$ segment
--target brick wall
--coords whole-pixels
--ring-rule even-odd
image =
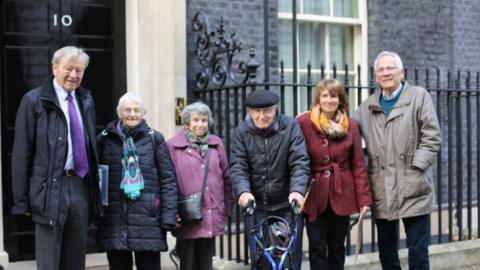
[[[454,60],[453,62],[455,70],[459,69],[463,71],[465,70],[480,71],[480,29],[479,25],[480,11],[480,3],[476,0],[464,0],[462,1],[453,1],[453,34]]]
[[[439,66],[447,68],[452,66],[452,62],[454,54],[454,47],[451,41],[452,31],[452,11],[451,0],[420,1],[416,0],[388,1],[384,0],[368,0],[368,43],[369,63],[372,64],[376,56],[380,51],[389,50],[397,52],[401,57],[405,66],[412,68],[413,67],[430,68]]]

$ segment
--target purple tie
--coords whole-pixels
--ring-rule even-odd
[[[72,95],[69,93],[67,97],[69,113],[70,121],[70,129],[72,144],[72,148],[74,163],[74,169],[77,175],[83,178],[88,172],[88,163],[86,149],[85,141],[77,111]]]

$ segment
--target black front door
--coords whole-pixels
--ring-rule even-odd
[[[1,32],[0,43],[0,84],[1,148],[4,231],[5,248],[12,260],[31,259],[34,255],[34,226],[29,218],[10,215],[10,209],[12,205],[10,160],[14,134],[15,114],[22,96],[29,90],[40,85],[51,72],[51,58],[55,50],[66,45],[75,45],[83,48],[90,56],[90,64],[85,73],[82,85],[91,90],[96,104],[97,124],[100,128],[115,117],[114,108],[119,97],[126,89],[125,20],[125,2],[121,0],[0,0],[0,28]],[[91,241],[90,250],[94,249],[93,241]]]

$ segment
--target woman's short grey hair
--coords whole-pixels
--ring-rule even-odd
[[[145,105],[141,96],[135,93],[131,92],[128,92],[126,93],[120,97],[116,110],[117,110],[117,113],[120,113],[124,105],[127,101],[131,101],[139,105],[140,108],[142,112],[142,114],[145,114],[146,110]]]
[[[379,59],[385,56],[389,56],[393,57],[395,61],[395,65],[399,70],[403,70],[403,65],[402,61],[400,57],[397,53],[389,51],[381,51],[377,56],[374,62],[374,67],[376,71],[377,67],[377,66]]]
[[[182,112],[182,124],[187,126],[190,122],[191,117],[193,113],[196,113],[201,115],[205,115],[208,117],[208,121],[209,125],[213,125],[213,120],[212,113],[209,107],[205,104],[201,102],[195,102],[185,107]]]
[[[85,62],[85,67],[86,69],[89,63],[89,57],[87,53],[82,49],[74,46],[67,46],[62,48],[61,48],[56,51],[55,52],[52,58],[52,64],[59,64],[63,58],[72,58],[81,59]]]

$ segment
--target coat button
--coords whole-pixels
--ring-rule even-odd
[[[325,163],[329,162],[330,161],[330,157],[328,156],[324,156],[323,161]]]
[[[331,171],[330,170],[326,170],[324,173],[325,178],[326,177],[330,177],[331,175]]]
[[[204,166],[202,163],[201,167],[203,168]]]
[[[57,180],[58,179],[54,178],[53,177],[52,182],[56,182]]]
[[[64,138],[62,137],[58,137],[58,140],[62,140]]]
[[[264,180],[266,179],[266,176],[262,176],[261,179]]]
[[[324,139],[322,146],[324,146],[324,147],[328,145],[328,140],[326,139]]]

